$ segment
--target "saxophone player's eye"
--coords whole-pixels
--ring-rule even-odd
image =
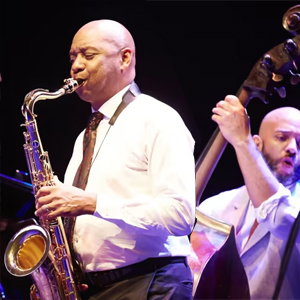
[[[70,56],[69,60],[70,64],[73,64],[75,60],[76,59],[72,56]]]
[[[94,58],[95,54],[85,54],[85,58],[88,60],[90,60]]]

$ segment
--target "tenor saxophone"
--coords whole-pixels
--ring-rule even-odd
[[[5,252],[4,261],[6,268],[12,275],[20,277],[30,275],[33,282],[30,293],[30,299],[51,300],[79,300],[80,296],[75,279],[69,248],[61,218],[58,218],[49,220],[45,219],[40,219],[39,224],[27,226],[15,234],[8,244]],[[48,155],[43,149],[37,126],[36,117],[34,113],[34,106],[37,101],[41,100],[54,99],[72,92],[83,83],[70,78],[64,81],[65,83],[60,89],[52,93],[47,90],[41,89],[37,89],[33,90],[26,95],[22,107],[22,113],[25,118],[25,126],[27,130],[23,133],[25,140],[24,149],[33,188],[34,196],[42,186],[54,186],[54,174],[51,167]]]

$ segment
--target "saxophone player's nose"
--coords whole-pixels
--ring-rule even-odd
[[[77,56],[72,62],[71,71],[71,75],[73,78],[73,75],[78,73],[84,70],[85,69],[85,65],[84,60],[80,57],[82,56],[78,55]]]

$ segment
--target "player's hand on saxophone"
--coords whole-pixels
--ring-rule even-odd
[[[76,187],[67,185],[59,181],[55,175],[54,179],[55,185],[53,186],[45,186],[40,188],[36,195],[36,208],[35,215],[40,218],[44,218],[51,219],[59,217],[72,217],[84,214],[93,214],[96,209],[96,205],[97,197],[95,193],[91,193],[83,190]]]

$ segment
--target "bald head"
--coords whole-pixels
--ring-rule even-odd
[[[267,114],[262,121],[259,131],[259,135],[254,135],[253,138],[256,144],[264,157],[266,162],[280,183],[286,186],[292,184],[300,179],[300,112],[298,109],[291,107],[283,107],[274,110]]]
[[[270,131],[279,126],[285,126],[287,125],[299,130],[300,128],[300,112],[298,109],[291,107],[281,107],[270,112],[264,117],[261,123],[259,131],[259,136],[263,139],[268,135],[270,134]]]
[[[114,46],[116,51],[120,51],[122,49],[129,49],[131,53],[130,62],[126,70],[129,76],[128,83],[134,79],[135,75],[135,65],[136,61],[135,54],[135,44],[132,36],[128,30],[121,24],[115,21],[111,20],[103,19],[89,22],[80,28],[74,36],[73,41],[84,38],[85,40],[87,36],[93,37],[95,43],[98,40],[102,42],[105,42],[112,46]]]
[[[78,30],[73,39],[70,51],[70,59],[72,63],[71,74],[73,78],[82,80],[85,83],[75,92],[84,100],[90,102],[95,109],[99,108],[102,104],[130,84],[131,84],[135,77],[135,46],[134,41],[129,31],[121,24],[115,21],[109,20],[98,20],[87,23]]]
[[[121,24],[115,21],[111,20],[95,20],[97,21],[92,21],[86,24],[80,28],[74,37],[75,39],[79,35],[93,34],[95,37],[113,44],[120,49],[128,47],[132,50],[134,57],[135,55],[135,46],[133,38],[129,31]]]

